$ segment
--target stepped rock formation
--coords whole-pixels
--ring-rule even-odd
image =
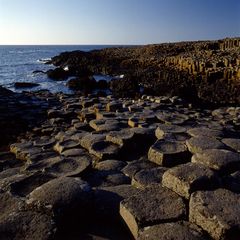
[[[146,93],[157,95],[178,95],[190,99],[219,104],[240,103],[240,38],[232,38],[215,41],[209,41],[187,42],[159,44],[133,47],[112,48],[88,52],[75,51],[63,53],[53,58],[50,63],[63,68],[67,66],[69,75],[80,76],[86,72],[92,72],[96,74],[109,74],[114,76],[124,74],[130,82],[135,82],[143,87]],[[132,85],[128,83],[124,86]],[[135,86],[133,91],[137,91]]]

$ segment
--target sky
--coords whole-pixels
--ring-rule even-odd
[[[11,44],[19,45],[20,44],[83,44],[144,44],[181,41],[188,40],[204,40],[219,39],[227,37],[231,37],[240,36],[240,0],[0,0],[0,45]]]

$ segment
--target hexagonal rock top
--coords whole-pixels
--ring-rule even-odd
[[[175,141],[170,141],[158,140],[154,145],[150,147],[148,154],[148,159],[153,162],[159,165],[167,167],[171,167],[180,164],[188,162],[190,160],[190,156],[186,146],[183,142]]]
[[[39,206],[47,208],[52,210],[54,214],[57,219],[63,219],[66,214],[80,212],[77,210],[81,209],[81,214],[85,215],[89,209],[89,207],[91,204],[92,196],[92,192],[90,186],[79,178],[61,177],[62,178],[57,178],[46,183],[37,188],[30,193],[28,199],[27,203],[31,205]]]
[[[144,169],[136,173],[132,179],[132,185],[137,187],[140,188],[144,188],[150,185],[155,183],[157,184],[161,184],[162,180],[162,177],[167,168],[163,167],[156,167],[158,168]]]
[[[188,148],[191,153],[197,153],[207,149],[224,149],[225,147],[225,145],[215,138],[211,137],[199,136],[195,137],[193,137],[186,141],[186,144]]]
[[[166,223],[160,224],[144,228],[144,231],[140,233],[138,240],[190,240],[203,240],[207,239],[205,238],[202,230],[194,224],[184,221],[178,221],[180,222]]]
[[[158,126],[155,132],[155,134],[158,139],[162,139],[164,136],[165,135],[171,133],[175,133],[173,134],[180,133],[185,133],[187,131],[186,128],[176,125],[167,125],[163,124]]]
[[[212,238],[216,240],[220,240],[224,239],[227,240],[231,240],[240,239],[240,200],[239,195],[227,190],[223,189],[219,189],[214,191],[207,191],[205,192],[201,191],[193,193],[191,197],[190,202],[189,217],[190,221],[196,224],[209,233]]]
[[[110,159],[113,158],[117,157],[118,153],[120,149],[119,145],[113,144],[112,142],[104,141],[100,141],[100,142],[93,143],[89,150],[89,154],[90,153],[94,155],[98,158],[102,160]]]
[[[232,171],[236,169],[237,170],[240,165],[240,154],[231,151],[220,149],[209,149],[198,153],[194,154],[191,161],[195,163],[202,164],[210,168],[218,171],[225,172]]]
[[[240,154],[240,139],[229,138],[226,138],[222,139],[222,142],[237,152],[239,152]]]
[[[193,137],[203,136],[208,137],[215,137],[213,138],[223,137],[223,132],[219,130],[212,129],[205,127],[195,127],[197,128],[192,128],[187,131],[187,133]]]
[[[181,196],[186,198],[188,199],[189,198],[191,193],[195,191],[202,190],[207,190],[217,185],[218,181],[218,179],[215,173],[207,167],[193,163],[189,163],[181,165],[180,165],[170,169],[163,174],[162,185],[172,190]]]
[[[139,230],[150,225],[172,221],[180,220],[185,216],[186,212],[185,205],[182,198],[175,193],[170,190],[164,188],[159,185],[155,185],[150,187],[149,187],[142,191],[129,198],[122,201],[120,205],[120,214],[128,226],[134,237],[137,238],[138,236]]]

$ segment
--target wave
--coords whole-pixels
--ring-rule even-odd
[[[40,62],[45,63],[51,60],[51,58],[41,58],[43,59],[38,59],[37,62]]]

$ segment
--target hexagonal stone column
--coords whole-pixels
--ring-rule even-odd
[[[152,226],[144,228],[144,229],[140,234],[138,240],[190,240],[203,240],[207,239],[205,238],[202,230],[194,224],[184,221],[178,221],[180,222],[165,223]]]
[[[170,169],[163,174],[162,185],[172,190],[181,196],[186,198],[190,198],[190,194],[195,191],[202,190],[206,190],[211,188],[217,185],[218,181],[218,179],[215,173],[207,167],[193,163],[189,163],[181,165],[180,165]]]
[[[193,193],[190,200],[189,219],[192,222],[196,224],[209,233],[213,239],[218,240],[231,240],[240,239],[240,200],[239,195],[227,190],[223,189],[219,189],[214,191],[201,191]]]
[[[153,162],[159,165],[167,167],[171,167],[180,164],[188,162],[190,159],[190,155],[187,149],[187,147],[183,142],[175,141],[170,141],[158,140],[154,145],[150,147],[148,154],[148,159]]]
[[[138,236],[139,230],[150,225],[172,221],[180,220],[185,216],[186,212],[185,205],[182,198],[175,193],[158,185],[154,185],[140,192],[129,198],[122,201],[120,205],[120,213],[124,221],[125,221],[133,235],[136,239]]]

